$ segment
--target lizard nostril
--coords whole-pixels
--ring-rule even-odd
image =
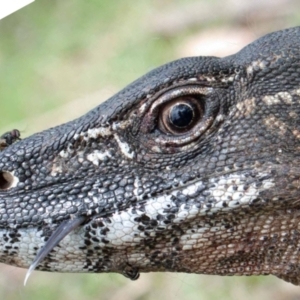
[[[5,171],[0,171],[0,190],[6,190],[12,187],[16,186],[16,177],[14,177],[12,173]]]

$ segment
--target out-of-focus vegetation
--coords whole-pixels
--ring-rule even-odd
[[[229,54],[232,44],[232,38],[237,37],[236,46],[241,47],[267,32],[298,25],[300,20],[300,8],[297,1],[280,0],[240,1],[159,0],[145,1],[116,0],[112,1],[96,0],[85,1],[79,0],[39,0],[27,7],[0,21],[0,129],[12,129],[16,123],[24,136],[32,132],[69,120],[75,116],[80,115],[144,73],[159,65],[184,55],[195,54],[195,48],[200,56],[205,52],[201,46],[214,42],[208,52],[212,54]],[[300,298],[300,289],[271,277],[226,277],[180,274],[142,274],[138,281],[132,282],[117,274],[54,274],[34,272],[25,289],[22,284],[26,271],[7,266],[0,266],[0,299],[120,299],[124,300],[169,299],[296,299]],[[218,43],[222,37],[226,41],[224,53]]]
[[[1,110],[0,127],[17,120],[37,116],[42,112],[58,106],[64,102],[69,101],[105,87],[113,85],[120,87],[134,79],[136,76],[173,57],[172,52],[171,42],[161,38],[157,38],[145,34],[145,25],[142,20],[154,13],[152,7],[145,1],[138,1],[133,5],[132,1],[125,0],[105,1],[58,0],[46,1],[40,0],[0,21],[0,80]]]

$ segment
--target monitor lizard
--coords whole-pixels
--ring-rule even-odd
[[[76,120],[35,134],[22,140],[14,139],[0,150],[0,262],[29,269],[28,276],[33,269],[58,272],[116,272],[136,280],[141,272],[180,272],[222,275],[274,275],[296,285],[300,285],[300,165],[300,71],[300,26],[269,34],[255,41],[236,54],[222,58],[214,57],[188,57],[171,62],[148,73],[125,88],[102,104]]]

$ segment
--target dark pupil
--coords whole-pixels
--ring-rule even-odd
[[[183,128],[187,126],[192,122],[194,115],[194,113],[192,107],[186,104],[177,104],[171,108],[169,115],[170,122],[175,126],[181,128]]]

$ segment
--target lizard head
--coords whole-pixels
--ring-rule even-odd
[[[245,275],[272,274],[299,285],[300,275],[300,259],[299,196],[300,174],[299,160],[300,138],[300,27],[270,34],[256,41],[234,55],[223,58],[211,57],[194,57],[181,59],[157,68],[134,82],[107,101],[80,118],[13,143],[0,152],[0,262],[49,271],[76,272],[118,272],[134,280],[140,272],[163,271],[227,275]]]

